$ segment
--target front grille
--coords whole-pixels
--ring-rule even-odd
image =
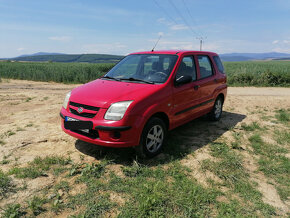
[[[70,105],[77,107],[82,107],[82,108],[94,111],[99,111],[100,108],[98,107],[91,106],[77,103],[73,102],[70,102]]]
[[[96,139],[99,138],[99,135],[97,130],[90,129],[89,132],[89,133],[84,132],[80,130],[69,130],[71,131],[87,137],[92,139]]]
[[[73,115],[74,114],[78,116],[89,118],[93,118],[96,114],[90,113],[79,113],[75,110],[71,108],[70,107],[70,111]]]
[[[88,110],[95,111],[96,113],[78,113],[78,111],[74,109],[70,108],[69,108],[71,113],[76,115],[79,116],[89,118],[93,118],[96,114],[99,110],[101,108],[87,105],[74,102],[70,102],[69,105],[76,107],[81,107]]]

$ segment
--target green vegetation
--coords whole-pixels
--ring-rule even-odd
[[[9,204],[9,206],[8,204],[4,210],[4,213],[2,215],[3,218],[17,218],[22,216],[26,213],[23,212],[20,204]]]
[[[258,159],[259,168],[266,176],[274,180],[277,184],[277,189],[280,196],[282,200],[286,200],[290,195],[290,183],[289,178],[290,168],[290,164],[289,159],[284,155],[289,152],[288,149],[282,146],[274,145],[264,142],[264,141],[259,133],[256,133],[249,137],[250,142],[255,154],[259,155],[259,161]],[[290,144],[289,133],[277,131],[276,130],[275,135],[279,144],[288,145]]]
[[[0,197],[4,201],[9,202],[19,192],[24,191],[32,194],[23,201],[14,201],[21,204],[10,204],[4,205],[0,212],[2,217],[68,216],[77,218],[84,217],[248,217],[260,217],[287,216],[286,212],[281,211],[278,206],[274,208],[265,198],[269,190],[260,184],[266,183],[271,187],[276,189],[279,196],[275,195],[272,197],[286,205],[290,195],[289,171],[290,167],[288,158],[290,139],[287,117],[290,110],[274,108],[271,113],[276,112],[274,125],[268,125],[262,121],[241,123],[241,127],[233,128],[222,123],[212,124],[202,120],[198,120],[176,130],[171,134],[162,154],[153,159],[137,160],[133,149],[119,149],[107,148],[89,149],[95,161],[81,154],[79,162],[74,162],[69,158],[56,156],[38,157],[24,166],[19,166],[10,158],[10,170],[6,174],[0,170],[0,191],[7,194]],[[39,175],[54,180],[37,192],[31,190],[28,184]],[[203,127],[229,131],[230,135],[213,138],[213,134]],[[3,157],[5,162],[13,153]],[[20,185],[18,177],[26,183]],[[203,142],[197,142],[201,137]],[[201,150],[196,151],[193,147]]]
[[[19,57],[12,60],[19,61],[42,62],[78,62],[97,63],[115,63],[119,61],[123,56],[114,55],[98,54],[76,54],[74,55],[61,54],[57,55],[41,55],[33,56]]]
[[[289,109],[287,110],[281,109],[277,111],[276,112],[276,116],[277,120],[283,123],[289,123],[290,119],[290,111]]]
[[[9,174],[14,175],[18,178],[32,178],[30,179],[36,178],[42,176],[46,176],[46,172],[53,166],[64,166],[69,164],[70,163],[70,159],[66,159],[62,157],[55,156],[51,156],[51,157],[40,158],[40,157],[35,158],[34,161],[29,164],[29,166],[21,168],[17,167],[12,168],[9,172]]]
[[[0,77],[15,79],[22,79],[38,81],[50,81],[66,83],[85,83],[89,81],[97,79],[107,72],[113,67],[115,62],[108,63],[107,59],[103,59],[104,63],[93,64],[91,63],[69,63],[25,62],[0,62]],[[290,87],[290,75],[289,71],[290,67],[290,61],[249,61],[245,62],[224,62],[226,72],[228,77],[228,84],[231,86],[271,86]],[[82,62],[92,62],[82,58],[79,60],[85,60]],[[64,59],[62,62],[66,62]],[[85,56],[89,57],[90,55]]]
[[[13,190],[13,186],[12,181],[8,176],[9,175],[5,174],[0,168],[0,197],[3,197],[4,196],[9,192]]]
[[[231,188],[233,193],[236,193],[245,200],[246,207],[244,207],[241,211],[241,207],[237,201],[234,201],[228,206],[233,207],[231,212],[228,215],[229,212],[220,214],[221,216],[230,215],[230,216],[234,215],[239,217],[246,216],[252,216],[255,211],[259,210],[264,216],[275,215],[275,211],[274,208],[264,203],[262,199],[262,194],[256,190],[255,184],[254,184],[249,181],[249,176],[243,166],[242,157],[232,150],[224,143],[213,143],[210,147],[211,151],[211,155],[219,159],[219,162],[213,161],[208,159],[203,161],[202,166],[203,170],[208,170],[212,172],[221,179],[223,180],[225,186]]]
[[[111,69],[115,64],[100,64],[78,63],[36,63],[28,62],[30,63],[16,62],[0,62],[0,77],[6,78],[17,79],[21,79],[39,81],[51,81],[63,83],[85,83],[89,81],[94,80],[100,77]]]
[[[290,87],[290,71],[289,73],[290,65],[290,61],[247,61],[243,62],[224,62],[226,72],[228,77],[228,84],[232,86],[270,86]]]
[[[258,130],[262,129],[261,128],[257,122],[252,122],[252,123],[248,125],[244,123],[241,124],[241,128],[247,131],[253,131],[257,129]]]
[[[31,200],[28,201],[28,207],[32,212],[34,216],[36,216],[43,212],[44,211],[46,210],[43,208],[43,204],[47,203],[46,202],[46,200],[39,197],[34,196]]]

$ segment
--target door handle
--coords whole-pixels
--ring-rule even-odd
[[[194,90],[199,90],[197,89],[201,87],[199,85],[195,85],[194,88]]]

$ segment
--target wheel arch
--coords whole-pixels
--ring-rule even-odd
[[[169,118],[167,114],[163,112],[156,112],[158,113],[154,113],[148,120],[149,120],[153,117],[155,117],[160,118],[165,124],[168,131],[170,123]]]
[[[216,98],[216,99],[220,97],[222,99],[222,103],[224,103],[225,97],[223,93],[219,93],[217,97]]]

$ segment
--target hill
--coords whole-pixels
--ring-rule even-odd
[[[49,61],[54,62],[77,62],[98,63],[115,63],[122,59],[124,57],[122,56],[117,55],[97,54],[48,54],[38,53],[33,55],[27,56],[26,55],[8,59],[10,60],[17,61],[38,62],[45,62]]]
[[[260,60],[275,59],[279,59],[290,58],[290,54],[284,53],[272,52],[268,52],[270,53],[232,53],[220,54],[221,59],[224,61],[243,61]]]
[[[23,55],[13,58],[2,58],[2,60],[24,61],[31,62],[49,62],[47,61],[56,62],[76,62],[99,63],[115,63],[124,57],[119,55],[99,54],[66,54],[56,53],[38,52],[38,53],[27,55],[28,54]],[[262,60],[290,60],[290,54],[273,52],[269,52],[267,53],[230,53],[220,54],[222,61],[229,62],[245,61]]]

